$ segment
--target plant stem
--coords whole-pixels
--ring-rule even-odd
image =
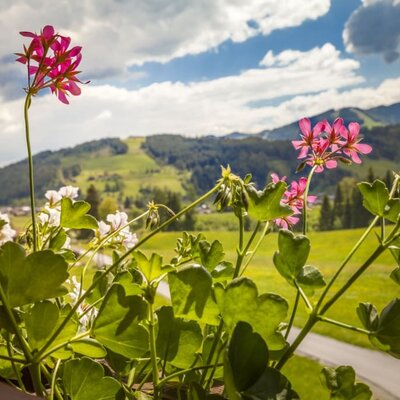
[[[308,333],[309,333],[317,321],[317,318],[315,314],[311,314],[308,319],[306,323],[295,340],[285,353],[284,353],[282,357],[277,364],[275,368],[279,370],[281,369],[290,358]]]
[[[210,365],[209,365],[194,367],[184,370],[179,371],[171,374],[165,378],[161,380],[160,380],[158,385],[161,387],[164,383],[170,380],[185,374],[192,371],[200,370],[204,370],[214,368],[214,364]],[[215,365],[218,367],[223,366],[223,363],[219,363]]]
[[[208,356],[206,362],[207,366],[211,364],[219,341],[221,336],[224,324],[222,317],[221,319],[216,332],[215,333],[214,339]],[[199,383],[202,386],[204,383],[206,378],[207,372],[208,371],[204,370],[200,380]],[[218,357],[215,362],[216,364],[218,361]]]
[[[9,357],[8,356],[10,363],[11,361],[12,368],[17,379],[20,388],[26,393],[26,389],[24,384],[21,378],[21,376],[20,372],[17,367],[16,367],[14,358],[12,357],[13,355],[11,344],[10,334],[7,331],[6,335],[5,339],[6,339],[7,350]]]
[[[267,234],[269,227],[269,222],[268,220],[265,224],[264,228],[259,239],[249,257],[246,261],[240,274],[240,275],[244,275],[243,274],[252,260],[254,256],[262,242],[264,238]],[[257,225],[255,232],[258,230],[259,225]],[[253,240],[254,237],[253,236],[249,239]],[[246,245],[246,249],[248,250],[248,248]]]
[[[294,321],[298,306],[300,298],[300,294],[299,290],[297,290],[295,300],[292,311],[291,315],[286,332],[284,338],[286,341],[288,338]]]
[[[152,376],[154,388],[154,399],[157,400],[159,397],[158,388],[159,390],[159,376],[157,356],[156,347],[155,326],[154,315],[153,304],[150,302],[148,305],[148,316],[149,334],[150,350],[150,354],[152,369]]]
[[[339,268],[334,275],[325,288],[318,301],[316,307],[317,312],[320,307],[328,292],[342,271],[355,253],[367,237],[374,227],[379,219],[377,215],[371,223],[364,233],[357,242],[352,249],[348,254],[341,264]]]
[[[208,192],[162,224],[156,229],[139,241],[136,245],[126,252],[113,264],[104,270],[104,272],[95,279],[85,292],[81,295],[65,318],[37,354],[36,356],[39,357],[44,353],[51,344],[58,336],[72,317],[73,317],[76,311],[85,299],[90,295],[92,290],[96,287],[99,282],[113,270],[134,251],[143,244],[149,240],[157,233],[181,216],[196,206],[217,191],[223,183],[218,183],[218,184]]]
[[[324,322],[331,324],[347,329],[361,333],[369,335],[371,332],[367,330],[360,328],[338,321],[322,316],[318,315],[320,316],[317,316],[318,320]]]
[[[32,94],[28,93],[25,100],[24,109],[25,130],[27,151],[28,155],[29,177],[30,196],[31,216],[32,222],[33,244],[33,251],[36,252],[37,250],[37,232],[35,208],[34,178],[33,167],[33,161],[31,149],[30,138],[29,119],[28,112],[31,102],[31,95]]]
[[[383,252],[387,247],[387,245],[379,245],[372,255],[369,257],[349,279],[335,294],[329,301],[327,301],[320,311],[320,315],[325,314],[329,309],[348,289],[365,271]]]
[[[311,311],[313,311],[313,308],[311,303],[301,287],[295,279],[294,282],[294,283],[300,295],[305,303],[306,307]]]
[[[50,396],[49,400],[53,400],[54,398],[54,394],[56,390],[56,383],[58,370],[61,364],[61,359],[58,359],[56,363],[55,367],[52,373],[51,381]]]
[[[308,200],[307,202],[309,190],[312,177],[317,166],[315,165],[311,169],[307,179],[306,187],[303,196],[303,235],[306,235],[308,229],[307,222],[307,214]]]

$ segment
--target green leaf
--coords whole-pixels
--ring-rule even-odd
[[[190,265],[178,271],[173,271],[168,274],[168,278],[172,304],[175,316],[193,320],[201,321],[213,325],[217,325],[218,308],[211,298],[212,277],[208,271],[203,266],[197,265]]]
[[[195,362],[197,353],[201,346],[202,340],[202,336],[201,329],[197,322],[193,321],[185,321],[180,318],[175,318],[171,307],[164,306],[157,310],[158,324],[158,333],[156,343],[158,356],[178,368],[187,369]]]
[[[106,347],[117,353],[129,358],[134,358],[141,357],[148,349],[148,331],[139,322],[145,318],[147,307],[145,302],[140,296],[126,296],[123,287],[118,284],[113,284],[106,295],[94,324],[93,331],[95,338]]]
[[[292,389],[291,384],[287,378],[277,370],[271,367],[267,367],[256,383],[250,388],[243,393],[243,400],[300,400],[299,395]]]
[[[236,389],[240,392],[246,390],[256,383],[264,371],[268,364],[268,350],[265,342],[258,333],[253,332],[252,328],[248,323],[239,321],[235,327],[231,337],[228,349],[228,358],[232,373]]]
[[[397,358],[400,358],[400,300],[398,297],[388,304],[382,311],[380,315],[379,321],[379,325],[375,332],[374,331],[374,335],[379,341],[379,342],[388,347],[388,353]]]
[[[225,254],[222,244],[217,240],[213,241],[211,246],[209,242],[203,240],[199,242],[199,250],[201,262],[204,267],[210,272],[214,270],[215,267],[223,261]]]
[[[385,208],[384,217],[388,220],[392,222],[396,223],[399,218],[400,214],[400,200],[399,198],[395,198],[389,200]]]
[[[391,246],[389,246],[390,251],[396,262],[399,268],[400,266],[400,238],[394,241]]]
[[[107,352],[103,346],[99,342],[94,339],[90,338],[86,338],[81,340],[73,342],[70,345],[74,352],[82,355],[94,358],[103,358],[107,356]]]
[[[73,318],[69,319],[64,327],[61,332],[53,342],[51,347],[56,347],[70,340],[76,336],[79,325],[76,314]],[[53,332],[64,322],[67,316],[70,312],[72,308],[71,305],[68,304],[61,309],[58,321],[54,327]],[[64,347],[52,353],[53,357],[62,359],[66,359],[70,358],[73,354],[69,347]]]
[[[123,286],[125,291],[126,296],[142,295],[143,293],[142,287],[137,283],[136,282],[130,271],[124,271],[120,273],[115,277],[114,282],[116,282]]]
[[[360,303],[356,310],[359,318],[365,328],[370,331],[374,331],[378,329],[379,323],[379,319],[378,312],[374,305],[369,303]]]
[[[281,334],[278,330],[280,323],[286,319],[288,309],[288,305],[287,301],[278,295],[266,293],[259,296],[257,288],[253,281],[244,277],[233,280],[225,289],[219,284],[214,288],[215,297],[223,319],[228,331],[232,332],[235,326],[239,321],[248,322],[253,328],[266,342],[270,350],[278,350],[285,346],[285,342]]]
[[[145,254],[140,251],[136,251],[133,255],[134,261],[135,266],[141,271],[145,278],[148,283],[150,283],[163,275],[173,268],[163,267],[162,262],[162,258],[159,254],[153,253],[149,259],[145,255]]]
[[[305,235],[296,235],[292,232],[288,230],[279,230],[278,245],[279,250],[274,255],[273,261],[278,271],[288,282],[292,284],[293,280],[297,278],[306,262],[310,251],[310,241]]]
[[[56,252],[57,251],[61,250],[66,241],[68,236],[64,230],[60,230],[54,237],[52,237],[49,243],[49,249],[50,249]]]
[[[292,215],[293,212],[289,206],[281,203],[282,198],[287,188],[286,183],[282,182],[272,183],[267,185],[263,191],[257,191],[253,186],[247,186],[248,202],[248,214],[257,220],[262,221],[273,220],[277,218],[281,218]]]
[[[88,358],[84,357],[85,358],[71,360],[66,363],[64,368],[63,381],[65,389],[71,400],[115,400],[118,391],[120,390],[121,386],[116,380],[110,377],[104,377],[104,369],[100,364]]]
[[[390,275],[390,277],[393,281],[399,285],[400,285],[400,267],[398,267],[392,271]]]
[[[48,339],[53,331],[58,321],[60,313],[57,305],[49,301],[44,301],[36,304],[27,311],[25,318],[25,324],[29,340],[29,343],[32,349],[38,349],[46,343],[46,339]]]
[[[211,272],[212,277],[215,284],[217,282],[226,283],[231,280],[234,273],[234,268],[232,263],[225,261],[223,261],[214,268]]]
[[[61,201],[61,216],[60,225],[65,228],[76,229],[98,229],[98,223],[94,217],[87,214],[91,207],[89,203],[82,201],[73,202],[70,198],[63,198]]]
[[[383,217],[385,213],[385,208],[388,202],[389,198],[389,194],[388,190],[383,182],[379,180],[375,180],[372,184],[367,182],[358,183],[359,189],[363,196],[363,206],[370,212],[375,215]]]
[[[11,307],[21,306],[26,304],[33,303],[43,300],[63,296],[68,291],[61,284],[68,278],[67,265],[63,257],[55,254],[49,250],[40,251],[33,253],[26,257],[23,248],[17,244],[12,242],[8,242],[0,248],[0,282]]]
[[[372,393],[368,386],[363,383],[355,382],[356,376],[353,368],[349,366],[340,366],[335,369],[325,367],[321,372],[321,381],[331,392],[331,399],[338,400],[368,400],[372,398]]]
[[[326,283],[322,274],[316,267],[309,265],[305,265],[307,266],[302,267],[300,273],[297,275],[296,279],[299,284],[303,286],[311,287],[316,288],[323,287],[327,284]]]
[[[3,359],[0,359],[0,377],[8,379],[16,379],[16,375],[11,362]],[[0,345],[0,356],[4,356],[9,357],[9,354],[6,346],[4,345]],[[22,364],[18,363],[14,363],[14,364],[17,369],[17,370],[21,370],[22,366]]]

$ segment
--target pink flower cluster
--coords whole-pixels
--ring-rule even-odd
[[[299,221],[299,218],[296,216],[301,214],[301,211],[304,207],[304,193],[306,189],[307,183],[307,178],[303,177],[296,181],[291,182],[284,194],[282,201],[282,203],[286,204],[290,206],[293,212],[292,216],[276,219],[275,221],[276,225],[282,227],[280,228],[288,229],[289,226],[294,225]],[[286,180],[286,176],[280,178],[276,173],[271,174],[272,180],[275,183]],[[307,196],[307,203],[312,203],[316,201],[317,196]]]
[[[81,90],[76,83],[82,83],[76,76],[80,71],[77,70],[82,58],[80,45],[69,49],[71,38],[57,34],[52,26],[48,25],[42,29],[40,34],[29,32],[20,32],[21,35],[32,39],[28,47],[24,46],[24,53],[15,53],[18,57],[16,61],[26,64],[28,69],[28,87],[25,91],[34,95],[44,88],[50,88],[51,92],[56,94],[59,100],[65,104],[69,104],[67,97],[68,93],[76,96],[80,94]]]
[[[342,118],[337,118],[334,122],[332,126],[326,120],[318,122],[312,129],[310,119],[304,118],[299,121],[299,126],[302,133],[301,140],[291,141],[296,150],[301,150],[297,159],[305,159],[305,164],[315,167],[315,172],[319,173],[323,171],[325,167],[329,169],[337,167],[337,159],[348,163],[352,161],[360,165],[361,161],[359,154],[369,154],[372,150],[371,145],[359,143],[362,139],[359,137],[360,125],[355,122],[351,122],[347,128],[344,124]]]

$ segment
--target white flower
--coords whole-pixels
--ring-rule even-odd
[[[122,242],[122,243],[125,247],[128,250],[132,248],[138,243],[138,239],[136,234],[131,232],[127,233],[123,232],[125,233],[122,235],[124,238]]]
[[[45,197],[47,198],[49,202],[45,204],[48,205],[50,207],[54,207],[60,201],[62,197],[57,191],[53,190],[48,190],[47,192],[46,190]]]
[[[106,218],[107,222],[110,222],[113,229],[115,231],[127,224],[128,220],[128,217],[126,213],[117,211],[115,214],[108,214]]]
[[[64,186],[59,189],[58,193],[61,197],[65,198],[69,198],[72,200],[78,197],[79,188],[78,187],[68,186]]]
[[[38,216],[38,218],[39,222],[43,225],[48,224],[48,226],[54,227],[58,227],[60,224],[60,220],[61,214],[60,210],[59,210],[55,208],[50,208],[49,206],[45,206],[45,207],[44,211],[40,212]]]
[[[100,221],[98,225],[98,237],[101,239],[105,237],[110,231],[111,230],[111,226],[107,224],[103,221]]]
[[[10,225],[10,221],[8,216],[9,215],[0,213],[0,223],[1,221],[0,228],[0,245],[2,245],[7,242],[13,240],[13,239],[16,235],[16,231],[12,229]]]

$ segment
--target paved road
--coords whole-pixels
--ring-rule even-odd
[[[368,384],[374,392],[375,399],[384,400],[400,400],[400,361],[384,353],[363,348],[342,342],[328,337],[313,333],[310,333],[304,340],[296,353],[303,356],[317,360],[322,364],[328,366],[350,365],[355,369],[358,379]],[[166,298],[170,297],[168,286],[165,282],[161,282],[158,288],[158,293]],[[299,330],[294,327],[288,340],[293,340]]]
[[[400,361],[384,353],[363,348],[349,344],[324,336],[313,333],[310,333],[304,340],[296,353],[317,360],[322,364],[329,366],[350,365],[355,369],[358,379],[368,384],[373,391],[376,399],[383,400],[400,400]],[[294,328],[291,333],[290,338],[292,341],[298,330]]]

